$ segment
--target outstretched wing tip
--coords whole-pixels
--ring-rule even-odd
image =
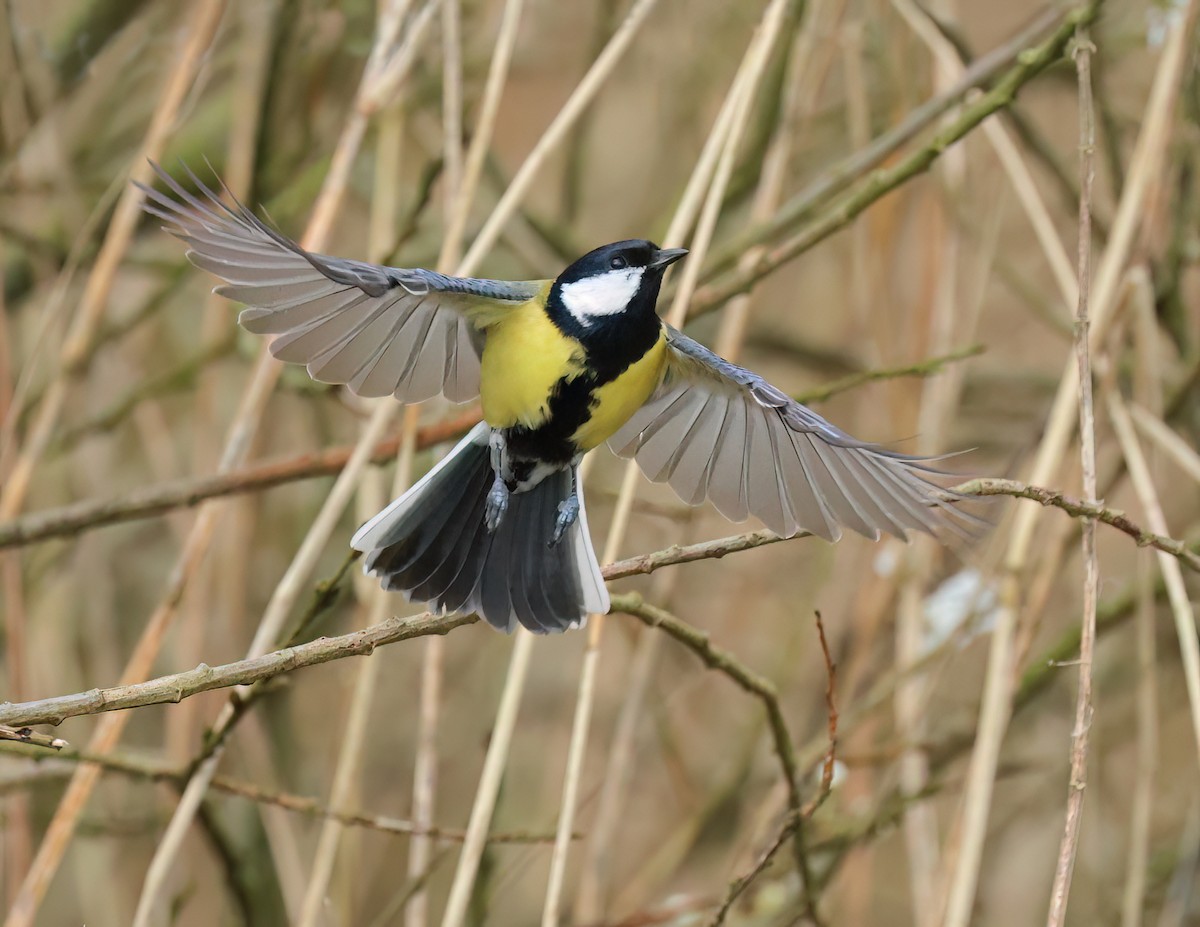
[[[191,193],[157,162],[149,163],[165,190],[134,180],[145,196],[142,208],[166,221],[165,230],[186,242],[188,260],[222,280],[213,292],[244,305],[237,321],[251,333],[278,336],[271,344],[272,354],[288,362],[304,364],[317,381],[343,384],[372,396],[392,395],[403,401],[422,401],[442,392],[455,401],[467,401],[478,395],[479,357],[483,337],[473,326],[474,313],[524,302],[537,290],[534,284],[452,277],[425,270],[394,268],[312,253],[276,229],[235,197],[206,160],[217,184],[204,183],[184,161],[180,167],[197,192]]]

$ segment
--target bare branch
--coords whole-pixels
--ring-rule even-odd
[[[334,819],[346,825],[406,836],[424,835],[449,842],[461,842],[466,833],[458,828],[422,827],[408,820],[363,812],[340,811],[323,804],[316,799],[291,793],[269,790],[245,781],[217,775],[211,785],[214,790],[260,804],[267,804],[312,817]],[[121,753],[93,754],[85,751],[65,750],[52,758],[55,763],[93,765],[105,770],[130,777],[185,786],[189,774],[186,768],[174,768],[158,762],[136,758]],[[494,843],[537,844],[552,842],[555,835],[514,831],[489,834],[488,840]],[[0,748],[0,755],[27,758],[42,762],[41,755],[31,756],[27,751]],[[34,733],[33,737],[45,737]],[[63,747],[66,741],[58,741]]]
[[[1089,505],[1095,505],[1097,494],[1094,405],[1092,387],[1092,367],[1089,349],[1089,305],[1091,266],[1091,199],[1095,137],[1091,76],[1092,43],[1087,28],[1082,26],[1076,32],[1074,54],[1078,80],[1080,186],[1077,271],[1078,297],[1075,326],[1076,355],[1079,371],[1080,450],[1084,492]],[[1070,778],[1065,819],[1047,917],[1048,927],[1060,927],[1065,921],[1081,826],[1093,708],[1092,700],[1093,664],[1097,618],[1097,602],[1100,579],[1093,517],[1082,519],[1082,552],[1084,564],[1083,607],[1077,700],[1070,755]]]
[[[49,736],[35,731],[28,727],[14,728],[0,724],[0,741],[8,741],[57,750],[61,750],[69,745],[66,740]]]
[[[156,484],[115,499],[89,500],[59,508],[35,513],[0,523],[0,549],[25,545],[110,524],[151,517],[177,508],[195,506],[208,499],[257,491],[298,480],[337,474],[344,468],[353,451],[353,446],[343,446],[323,451],[241,468],[196,479],[190,478]],[[418,434],[417,447],[423,449],[450,440],[462,434],[479,420],[478,409],[473,410],[421,429]],[[381,463],[395,457],[401,438],[397,436],[375,445],[370,460]]]
[[[45,723],[56,724],[69,717],[178,701],[197,693],[230,686],[250,684],[304,667],[347,657],[368,654],[378,646],[449,631],[477,620],[474,616],[435,616],[427,614],[411,618],[394,618],[375,627],[332,638],[325,638],[270,653],[262,657],[213,667],[202,665],[192,670],[129,686],[119,686],[23,703],[0,703],[0,723],[17,726]],[[1174,556],[1200,573],[1200,557],[1181,541],[1142,530],[1120,511],[1076,500],[1063,493],[1010,480],[976,479],[954,487],[953,492],[973,496],[1005,495],[1028,499],[1061,509],[1074,517],[1091,517],[1126,533],[1141,546],[1150,546]],[[720,558],[726,555],[786,540],[768,529],[684,546],[675,546],[613,563],[602,570],[607,580],[649,574],[664,566]],[[714,668],[727,669],[719,662]],[[690,642],[700,646],[699,638]]]
[[[707,632],[690,626],[664,610],[645,603],[639,594],[612,596],[611,611],[624,613],[637,618],[650,627],[661,630],[692,651],[708,667],[723,673],[746,691],[762,701],[787,789],[789,810],[793,824],[791,831],[797,865],[800,870],[807,914],[816,923],[816,901],[813,895],[814,878],[804,841],[803,822],[805,816],[794,744],[782,712],[774,683],[742,664],[735,655],[713,644]]]
[[[734,296],[747,290],[756,282],[846,226],[873,203],[925,171],[950,147],[968,134],[990,116],[1011,104],[1018,90],[1060,58],[1063,50],[1078,25],[1090,23],[1097,13],[1097,4],[1089,1],[1070,10],[1052,33],[1038,44],[1020,51],[1013,66],[985,93],[963,107],[959,116],[937,132],[929,142],[890,166],[874,170],[856,187],[825,209],[807,226],[765,252],[753,266],[739,270],[697,290],[689,310],[690,317],[712,311]]]
[[[1129,519],[1122,511],[1076,499],[1062,492],[1007,479],[975,479],[953,487],[952,492],[966,496],[1009,496],[1035,501],[1046,507],[1056,507],[1076,518],[1091,518],[1115,528],[1133,539],[1139,547],[1152,547],[1177,558],[1191,569],[1200,572],[1200,556],[1184,542],[1145,530]]]
[[[336,637],[321,638],[268,653],[260,657],[212,667],[203,664],[191,670],[135,684],[105,688],[22,703],[0,703],[0,724],[19,726],[30,724],[59,724],[66,718],[165,703],[175,703],[204,691],[259,682],[304,667],[352,656],[369,655],[376,647],[419,637],[441,634],[478,621],[476,615],[435,615],[427,613],[413,617],[395,617],[369,628]],[[728,554],[784,540],[770,531],[760,531],[682,547],[675,547],[612,564],[603,570],[606,580],[650,573],[664,566],[704,559],[716,559]]]
[[[822,776],[818,795],[804,807],[799,814],[793,813],[789,815],[776,838],[755,864],[750,871],[734,880],[730,886],[724,900],[710,923],[710,927],[720,927],[736,900],[765,869],[781,847],[800,827],[801,821],[809,819],[824,802],[831,792],[836,755],[838,716],[834,698],[836,683],[836,665],[831,656],[820,612],[815,612],[816,626],[827,674],[826,697],[829,745],[822,771]],[[805,892],[810,916],[815,916],[814,899],[810,888],[806,887]]]

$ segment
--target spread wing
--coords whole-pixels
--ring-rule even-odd
[[[478,396],[482,334],[477,324],[534,297],[544,284],[539,281],[513,282],[453,277],[422,269],[402,269],[311,253],[272,228],[239,203],[229,206],[192,174],[203,196],[193,196],[157,165],[153,166],[174,197],[143,186],[146,210],[168,221],[167,229],[188,244],[187,258],[225,281],[215,292],[251,307],[241,311],[238,322],[251,333],[277,335],[270,344],[271,354],[284,361],[303,364],[317,381],[346,385],[361,397],[393,396],[404,402],[419,402],[441,393],[459,403]]]
[[[668,327],[668,356],[664,378],[651,398],[608,442],[620,456],[633,457],[650,480],[668,483],[690,505],[709,498],[726,517],[739,522],[751,513],[780,535],[791,536],[803,530],[836,541],[843,525],[876,540],[881,530],[903,538],[911,528],[944,538],[946,530],[963,537],[988,523],[957,508],[939,478],[949,484],[949,475],[932,467],[928,459],[902,455],[853,438],[750,371],[726,361],[688,337]]]

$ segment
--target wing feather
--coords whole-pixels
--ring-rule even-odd
[[[668,481],[673,490],[688,504],[698,505],[708,496],[713,460],[713,436],[719,433],[725,419],[729,402],[726,396],[714,393],[708,397],[702,410],[681,442],[678,450],[669,468]]]
[[[727,361],[673,329],[668,329],[668,361],[663,380],[654,395],[609,442],[616,454],[635,458],[650,480],[665,481],[690,505],[709,498],[723,514],[735,521],[753,515],[786,537],[805,531],[836,541],[843,526],[874,539],[883,531],[902,538],[915,529],[944,539],[947,534],[969,537],[988,522],[958,508],[946,489],[954,477],[932,466],[929,459],[905,455],[857,440],[753,373]]]
[[[769,420],[770,411],[756,405],[748,407],[748,441],[745,454],[747,502],[748,510],[755,513],[772,530],[782,536],[797,531],[796,521],[791,512],[788,494],[781,472],[778,450]]]
[[[706,397],[693,391],[682,390],[669,395],[670,400],[642,433],[638,447],[638,460],[645,472],[655,481],[662,481],[670,476],[679,446],[705,407]]]
[[[879,531],[868,519],[863,507],[858,501],[855,493],[848,484],[848,476],[839,455],[819,438],[812,434],[802,435],[807,442],[809,451],[816,462],[812,469],[816,472],[819,486],[839,522],[860,534],[874,540],[878,539]]]
[[[480,355],[485,335],[474,324],[534,298],[544,285],[541,281],[514,282],[453,277],[421,269],[396,268],[311,253],[266,224],[241,203],[230,204],[188,171],[200,194],[191,193],[154,164],[167,193],[142,186],[147,211],[167,221],[167,229],[188,244],[187,257],[225,282],[214,291],[248,307],[239,316],[239,323],[252,333],[276,335],[269,348],[280,360],[307,365],[310,375],[323,382],[344,384],[360,395],[375,397],[391,394],[403,401],[418,402],[442,392],[453,401],[466,401],[478,395]]]
[[[282,304],[278,309],[245,308],[238,316],[239,325],[254,334],[281,334],[303,328],[331,315],[349,310],[371,298],[355,287],[335,286],[323,295],[314,295],[310,289],[296,299]]]
[[[789,496],[795,507],[797,530],[805,530],[830,541],[837,541],[841,536],[841,526],[820,492],[816,479],[806,460],[805,450],[810,445],[807,436],[785,427],[780,419],[781,425],[773,430],[782,433],[791,452],[782,455]]]
[[[716,447],[711,456],[712,461],[709,473],[708,496],[725,516],[734,521],[743,521],[749,512],[746,500],[745,467],[747,404],[732,398],[727,403],[724,421],[717,435]]]

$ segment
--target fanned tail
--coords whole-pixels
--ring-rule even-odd
[[[351,546],[366,553],[365,572],[379,577],[385,589],[402,592],[408,600],[426,602],[437,612],[475,612],[496,628],[510,633],[518,622],[533,633],[554,633],[581,626],[589,613],[606,612],[610,603],[590,539],[582,497],[579,516],[558,545],[550,546],[559,505],[572,489],[572,469],[559,470],[528,491],[512,495],[502,522],[494,533],[488,533],[484,521],[485,501],[494,479],[490,463],[487,424],[478,425],[417,484],[358,530]]]

